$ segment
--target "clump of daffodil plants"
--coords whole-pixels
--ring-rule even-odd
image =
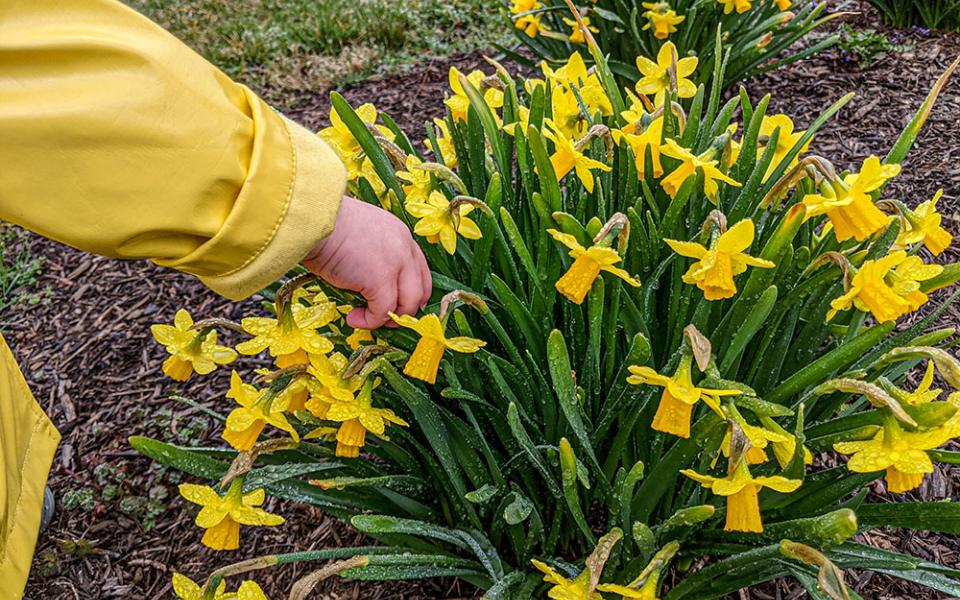
[[[718,87],[696,86],[688,110],[676,103],[685,79],[677,75],[624,94],[593,42],[594,70],[575,52],[563,65],[544,64],[541,77],[518,81],[492,61],[490,72],[452,72],[446,117],[428,125],[425,144],[417,144],[370,104],[355,109],[334,93],[330,127],[320,132],[350,167],[350,194],[391,210],[413,230],[433,270],[433,301],[418,315],[391,315],[395,329],[351,330],[343,316],[358,299],[301,272],[265,291],[265,312],[234,323],[177,315],[174,325],[153,329],[170,356],[164,370],[177,381],[218,368],[234,370],[222,404],[221,445],[186,449],[140,437],[131,441],[140,452],[212,484],[184,483],[179,491],[196,512],[197,542],[224,553],[243,547],[250,528],[284,526],[269,497],[315,505],[368,535],[372,546],[307,550],[237,561],[200,580],[195,572],[175,576],[173,589],[184,598],[227,598],[223,581],[273,565],[312,560],[330,561],[297,584],[298,599],[328,575],[379,580],[456,576],[478,587],[490,599],[718,598],[770,579],[792,575],[816,598],[857,598],[843,583],[843,568],[874,569],[960,596],[960,570],[852,541],[856,533],[885,525],[960,534],[960,504],[917,501],[911,495],[940,464],[960,461],[945,445],[960,435],[960,365],[950,352],[954,330],[935,326],[951,298],[930,296],[960,279],[960,267],[936,262],[952,241],[932,200],[884,195],[951,72],[944,73],[894,146],[847,171],[817,153],[816,133],[852,96],[844,97],[804,128],[744,92],[724,103]],[[695,59],[674,57],[668,68],[692,76],[699,67]],[[262,591],[247,578],[238,584],[253,598]]]
[[[505,0],[502,12],[506,23],[528,52],[516,53],[506,48],[500,48],[522,64],[530,64],[527,54],[561,65],[573,52],[586,50],[585,31],[589,31],[608,55],[608,66],[621,82],[636,83],[643,78],[661,76],[670,63],[670,51],[681,57],[698,57],[704,68],[693,74],[695,83],[709,83],[715,60],[729,49],[728,61],[719,84],[726,87],[752,75],[778,68],[812,55],[837,43],[836,36],[825,36],[799,50],[794,45],[822,24],[840,14],[826,15],[827,3],[808,0],[655,0],[640,2],[620,0],[591,0],[575,6],[582,16],[580,22],[571,14],[572,0]],[[719,28],[722,33],[722,52],[715,53],[715,38]],[[694,96],[696,88],[679,88],[680,98]]]

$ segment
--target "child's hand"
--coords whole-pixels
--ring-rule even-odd
[[[385,324],[393,326],[387,313],[414,314],[428,302],[432,291],[432,278],[425,257],[406,226],[392,214],[373,205],[344,196],[333,232],[313,249],[303,261],[305,266],[333,286],[361,293],[367,300],[369,306],[355,308],[347,316],[348,325],[356,328],[375,329]]]

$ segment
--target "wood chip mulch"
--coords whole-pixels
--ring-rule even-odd
[[[224,563],[264,554],[366,543],[355,532],[313,508],[274,501],[266,507],[288,516],[285,526],[244,530],[242,550],[227,557],[202,548],[190,513],[176,495],[177,474],[155,466],[129,448],[127,435],[147,435],[178,443],[213,443],[219,428],[202,410],[168,399],[171,393],[182,394],[223,412],[226,370],[214,375],[214,383],[172,385],[158,370],[164,354],[148,335],[149,324],[170,321],[178,307],[188,307],[195,315],[237,318],[253,306],[252,301],[236,304],[219,298],[190,277],[149,265],[91,256],[30,234],[24,242],[47,261],[39,286],[52,289],[48,301],[0,315],[0,323],[38,400],[64,435],[49,482],[62,503],[51,527],[41,535],[26,596],[30,600],[152,599],[171,598],[170,578],[173,567],[199,580]],[[859,94],[816,139],[812,150],[835,160],[840,168],[856,167],[865,156],[884,154],[943,68],[960,53],[960,35],[899,32],[914,44],[913,50],[888,57],[864,72],[850,67],[833,55],[815,57],[749,83],[752,98],[772,92],[771,111],[786,112],[804,127],[831,102],[851,90]],[[946,89],[891,192],[913,205],[928,199],[939,186],[947,191],[940,207],[953,234],[960,234],[960,80]],[[430,61],[405,74],[379,78],[342,90],[352,104],[369,101],[391,114],[413,139],[421,138],[423,122],[441,114],[450,63],[464,70],[486,66],[477,53],[442,61]],[[332,580],[323,583],[315,597],[327,599],[474,598],[475,590],[456,581],[366,583]],[[960,561],[960,540],[950,536],[882,530],[863,536],[868,543],[955,565]],[[851,573],[850,584],[868,599],[931,599],[944,597],[880,574]],[[313,565],[270,569],[255,576],[272,598],[284,597],[292,581]],[[290,114],[313,129],[326,124],[329,107],[326,93],[304,99]],[[960,471],[943,471],[920,491],[920,497],[958,497]],[[794,584],[780,583],[741,593],[737,598],[780,599],[804,597]],[[878,28],[875,15],[867,8],[853,23]],[[960,314],[954,306],[940,325],[960,325]],[[960,260],[955,248],[944,259]]]

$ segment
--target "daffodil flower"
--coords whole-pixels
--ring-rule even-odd
[[[364,156],[362,149],[347,125],[343,121],[335,109],[331,108],[329,117],[331,122],[330,126],[318,132],[319,136],[327,142],[336,152],[347,169],[348,179],[354,180],[361,174],[361,166]],[[395,135],[390,129],[376,123],[379,113],[373,104],[365,103],[355,110],[358,117],[365,123],[376,126],[379,131],[383,136],[392,141],[395,139]]]
[[[368,432],[386,440],[385,431],[387,425],[394,424],[407,427],[408,423],[396,415],[392,410],[385,408],[376,408],[372,406],[371,392],[374,384],[368,380],[363,386],[359,393],[352,401],[344,402],[335,402],[331,404],[325,417],[327,420],[341,422],[336,437],[337,442],[336,457],[347,457],[356,458],[365,443],[365,437]]]
[[[724,14],[730,14],[735,10],[739,15],[751,9],[752,5],[752,0],[718,0],[718,2],[722,4],[724,9]]]
[[[905,225],[897,239],[896,244],[901,247],[908,247],[913,244],[922,242],[930,253],[937,256],[947,249],[952,242],[952,235],[942,227],[942,216],[937,210],[936,206],[944,191],[940,189],[935,194],[933,198],[922,203],[915,209],[905,211],[904,217]]]
[[[572,31],[569,35],[569,41],[574,44],[584,44],[586,41],[585,34],[575,19],[571,19],[563,18],[563,22],[568,26],[572,28]],[[590,31],[597,34],[600,31],[595,27],[591,26],[590,18],[585,16],[581,16],[585,27]]]
[[[543,581],[553,585],[546,596],[555,600],[603,600],[603,595],[593,590],[593,583],[591,579],[591,573],[589,569],[584,569],[576,578],[570,579],[563,576],[550,566],[534,558],[531,563],[544,574]]]
[[[241,320],[241,327],[254,338],[237,345],[236,350],[245,355],[255,355],[269,348],[271,356],[277,357],[302,352],[309,354],[324,354],[333,350],[333,343],[318,332],[317,328],[325,326],[339,318],[339,313],[335,303],[322,303],[318,305],[304,306],[299,300],[301,296],[295,295],[282,309],[279,318],[257,317],[248,317]]]
[[[763,531],[763,527],[757,492],[762,488],[766,487],[782,493],[791,493],[800,487],[802,481],[789,479],[781,476],[753,477],[750,472],[746,460],[741,459],[732,474],[722,478],[703,475],[689,469],[682,469],[680,473],[694,480],[712,491],[715,495],[727,497],[726,518],[724,530],[729,532],[734,531],[759,533]]]
[[[784,468],[789,464],[795,454],[797,441],[795,436],[784,429],[771,418],[767,416],[760,416],[759,420],[767,430],[773,432],[782,436],[783,440],[771,440],[773,451],[779,465]],[[803,456],[803,461],[805,465],[813,464],[813,456],[810,450],[805,446],[802,448]]]
[[[670,6],[667,2],[644,2],[640,5],[647,10],[641,14],[642,17],[648,19],[648,22],[643,26],[642,30],[648,30],[652,28],[654,33],[654,37],[661,40],[667,40],[670,34],[677,31],[677,26],[685,20],[685,16],[679,16]]]
[[[330,406],[337,402],[353,402],[357,391],[361,388],[363,382],[361,378],[355,376],[346,378],[341,377],[348,365],[348,359],[337,352],[328,357],[324,356],[312,357],[311,365],[307,372],[312,378],[311,394],[309,399],[305,404],[305,408],[314,416],[320,419],[326,419]],[[307,437],[315,437],[312,432]]]
[[[259,390],[251,385],[243,383],[239,374],[235,370],[231,376],[231,385],[226,397],[236,401],[240,405],[229,413],[222,436],[234,448],[241,451],[247,451],[253,448],[261,433],[267,424],[287,432],[296,440],[298,436],[297,432],[290,424],[283,413],[288,408],[283,399],[272,397],[270,390]]]
[[[943,270],[940,265],[924,265],[918,256],[909,256],[903,251],[897,251],[879,259],[865,261],[853,276],[850,287],[844,294],[831,302],[831,308],[827,315],[827,320],[831,320],[839,311],[844,311],[854,307],[864,312],[870,312],[878,322],[894,321],[901,316],[917,309],[927,301],[927,296],[919,290],[920,282],[936,276]]]
[[[825,214],[833,225],[836,239],[841,242],[853,238],[861,242],[887,227],[889,218],[875,206],[870,194],[881,187],[885,182],[899,174],[901,168],[899,164],[881,165],[879,157],[871,156],[865,160],[859,173],[852,173],[845,176],[842,181],[833,181],[825,180],[821,186],[821,194],[807,194],[802,201],[807,210],[806,219]]]
[[[643,56],[637,56],[636,65],[643,77],[636,83],[636,88],[639,93],[647,95],[654,95],[656,104],[662,105],[666,90],[671,87],[671,71],[676,57],[676,69],[677,97],[682,98],[690,98],[696,95],[697,87],[688,77],[694,72],[698,64],[698,59],[694,57],[678,58],[676,45],[668,41],[662,45],[657,55],[656,63]]]
[[[719,404],[719,397],[743,394],[741,390],[731,389],[715,389],[698,387],[692,383],[692,357],[688,354],[682,357],[677,370],[671,378],[660,374],[650,367],[632,365],[627,368],[631,374],[627,379],[628,383],[635,385],[652,385],[664,388],[651,427],[656,430],[689,439],[692,412],[695,404],[702,400],[722,418],[726,416]]]
[[[635,165],[639,179],[644,180],[646,176],[646,159],[648,151],[650,156],[653,169],[653,176],[657,178],[661,177],[664,171],[660,160],[663,119],[661,115],[652,120],[640,133],[636,133],[636,124],[631,122],[628,132],[626,127],[620,130],[614,130],[613,134],[616,141],[624,141],[630,146],[634,156]]]
[[[580,112],[579,104],[571,91],[575,88],[583,102],[591,113],[599,112],[604,116],[612,115],[612,105],[597,74],[590,72],[579,52],[574,52],[565,64],[554,71],[545,60],[541,64],[541,68],[547,80],[554,84],[553,97],[554,120],[558,119],[558,99],[571,107],[576,106],[576,113]],[[573,111],[567,110],[563,113],[568,113]]]
[[[785,444],[789,442],[790,435],[748,423],[734,408],[727,409],[728,417],[733,419],[740,427],[750,444],[749,448],[744,457],[748,465],[762,464],[770,459],[765,449],[773,443]],[[729,428],[721,443],[720,448],[722,456],[729,457],[731,448],[732,434]]]
[[[686,180],[700,170],[704,177],[704,192],[710,202],[716,205],[719,187],[717,181],[722,181],[737,188],[742,185],[723,173],[717,166],[719,161],[709,158],[713,150],[708,150],[699,156],[695,155],[689,150],[682,147],[673,139],[667,139],[661,148],[661,154],[680,160],[681,164],[661,181],[661,185],[671,199],[675,198],[680,188]]]
[[[353,331],[346,339],[346,343],[351,350],[357,350],[364,346],[364,342],[373,342],[374,338],[370,330],[359,328]]]
[[[524,34],[530,37],[535,37],[544,29],[541,23],[542,13],[526,14],[543,8],[542,3],[537,0],[512,0],[509,10],[511,15],[522,15],[518,17],[514,17],[514,25],[516,29],[523,31]]]
[[[457,240],[458,235],[471,240],[481,239],[482,234],[476,223],[466,216],[476,208],[470,204],[460,204],[456,209],[459,214],[459,223],[455,223],[450,207],[450,202],[442,192],[433,190],[425,202],[408,202],[405,206],[408,213],[419,220],[414,227],[414,233],[425,237],[431,243],[440,243],[446,252],[451,255],[456,252]]]
[[[592,169],[599,169],[603,171],[611,171],[611,167],[599,161],[587,157],[577,146],[574,141],[564,135],[560,128],[551,120],[547,119],[545,122],[549,129],[543,132],[544,137],[554,142],[555,146],[554,152],[550,159],[558,181],[562,180],[572,169],[588,192],[592,192],[594,188],[594,180]]]
[[[770,261],[750,256],[744,252],[753,242],[755,231],[753,221],[744,219],[713,240],[709,249],[698,243],[664,239],[667,244],[679,255],[698,259],[683,276],[683,282],[695,285],[704,292],[704,297],[708,300],[721,300],[734,296],[737,291],[734,277],[745,272],[748,266],[763,268],[772,268],[776,265]]]
[[[581,304],[601,271],[610,273],[622,279],[633,287],[639,287],[641,283],[623,269],[613,266],[622,259],[618,252],[612,248],[594,245],[587,248],[579,244],[574,236],[551,229],[547,229],[550,235],[570,250],[569,256],[575,260],[565,274],[556,282],[555,286],[558,292],[575,304]]]
[[[777,143],[772,159],[761,181],[766,182],[788,154],[807,131],[794,131],[794,124],[788,115],[780,114],[768,116],[765,115],[761,123],[759,136],[769,139],[779,127]],[[800,149],[800,153],[789,163],[788,169],[799,163],[799,155],[807,151],[812,140],[810,140]],[[758,161],[766,148],[758,148],[757,153]]]
[[[268,600],[259,584],[249,580],[242,582],[236,593],[226,593],[226,580],[221,580],[214,593],[213,600]],[[173,591],[180,600],[203,600],[203,588],[198,584],[182,574],[174,572],[172,580]]]
[[[195,371],[202,376],[214,371],[218,365],[228,364],[234,361],[238,355],[233,349],[223,346],[217,345],[217,332],[212,330],[205,332],[192,329],[194,321],[185,309],[179,309],[175,315],[173,326],[164,324],[153,324],[150,329],[155,340],[164,346],[170,355],[163,364],[162,370],[167,376],[176,381],[186,381]]]
[[[658,551],[639,575],[626,586],[617,584],[602,584],[597,586],[598,591],[618,594],[624,599],[653,600],[659,600],[660,576],[670,561],[680,548],[679,542],[671,541]]]
[[[466,119],[470,105],[470,101],[459,78],[463,75],[456,67],[450,67],[448,74],[449,83],[454,95],[443,101],[450,110],[454,121],[462,121]],[[503,92],[493,88],[488,88],[481,93],[483,98],[488,107],[495,109],[503,106]],[[486,76],[481,70],[474,70],[465,78],[479,91]]]
[[[405,196],[406,202],[425,202],[429,196],[434,187],[432,177],[429,171],[417,168],[422,164],[422,161],[411,153],[406,159],[406,170],[396,172],[396,176],[406,183],[402,185]]]
[[[242,478],[233,479],[226,494],[221,497],[212,487],[186,483],[179,485],[179,492],[183,498],[202,507],[195,520],[196,525],[206,530],[201,542],[206,546],[214,550],[234,550],[239,548],[240,525],[257,526],[275,526],[284,523],[284,517],[268,513],[259,507],[265,500],[264,490],[260,489],[244,494],[242,490]]]
[[[525,134],[529,126],[529,115],[530,113],[528,108],[523,106],[517,106],[518,120],[502,126],[502,130],[509,135],[515,136],[517,127],[519,127],[521,132]]]
[[[452,169],[457,167],[458,160],[454,143],[447,124],[443,119],[434,118],[434,123],[439,133],[436,139],[438,148],[434,148],[430,139],[424,140],[424,145],[446,166]]]
[[[777,5],[779,10],[784,11],[788,10],[792,5],[792,0],[774,0]]]
[[[446,338],[444,326],[437,315],[430,313],[419,319],[411,316],[388,313],[392,320],[400,326],[412,329],[421,336],[414,351],[410,356],[404,368],[404,373],[410,377],[424,381],[431,384],[435,383],[441,359],[446,349],[462,353],[474,353],[487,344],[484,341],[464,336]]]
[[[933,464],[927,452],[944,444],[951,439],[960,435],[960,420],[954,418],[942,425],[926,431],[911,432],[903,430],[893,415],[888,415],[883,425],[870,440],[840,442],[834,444],[834,450],[842,454],[852,455],[848,461],[847,466],[851,471],[862,473],[884,471],[888,490],[894,493],[902,493],[915,489],[920,486],[925,475],[933,471]]]
[[[907,392],[897,389],[896,397],[902,403],[908,404],[912,406],[916,406],[930,403],[937,399],[942,393],[941,389],[932,387],[934,382],[935,372],[934,362],[929,360],[923,378],[916,388],[911,392]]]

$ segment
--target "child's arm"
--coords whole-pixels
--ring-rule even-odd
[[[358,310],[350,321],[368,328],[384,324],[387,310],[413,312],[427,299],[430,278],[422,257],[409,232],[389,212],[347,200],[337,220],[346,176],[338,157],[315,135],[274,111],[247,88],[236,83],[155,24],[115,0],[9,0],[0,4],[0,217],[84,250],[120,258],[145,259],[196,275],[212,289],[230,298],[244,298],[276,279],[309,253],[309,265],[336,284],[361,292],[370,300],[369,310]],[[326,243],[321,243],[337,222],[337,230]]]

